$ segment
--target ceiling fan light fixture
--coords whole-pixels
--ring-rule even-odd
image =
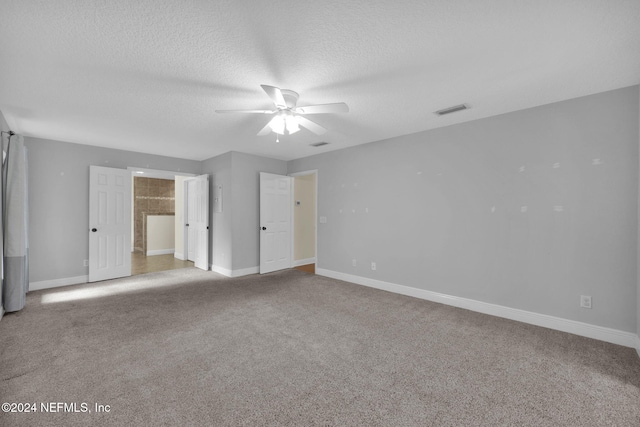
[[[300,130],[299,125],[297,119],[294,115],[287,115],[285,119],[286,126],[287,132],[288,130],[289,134],[293,134],[299,131]]]
[[[282,116],[278,115],[274,116],[276,117],[273,117],[269,124],[269,126],[275,134],[284,134],[285,132],[285,120]]]

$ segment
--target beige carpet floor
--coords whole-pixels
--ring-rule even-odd
[[[291,270],[265,275],[228,279],[211,272],[189,268],[91,284],[28,293],[26,310],[5,316],[0,322],[0,401],[36,404],[37,413],[0,413],[1,426],[148,425],[291,426],[640,426],[640,359],[632,349]],[[109,405],[109,412],[96,413],[94,404]],[[42,413],[42,403],[60,412]]]

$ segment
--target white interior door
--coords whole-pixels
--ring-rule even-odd
[[[94,166],[90,166],[89,259],[89,282],[131,276],[131,172],[126,170]]]
[[[204,270],[209,270],[208,255],[209,229],[209,178],[206,174],[185,181],[187,188],[186,194],[187,204],[187,230],[188,240],[187,244],[188,250],[188,259],[194,261],[194,266]]]
[[[187,259],[190,261],[195,261],[196,253],[196,227],[190,225],[196,223],[196,210],[195,206],[196,196],[196,184],[195,180],[186,180],[185,185],[186,189],[185,194],[186,216],[185,214],[186,222],[186,228],[185,232],[187,239]]]
[[[291,197],[292,177],[260,172],[260,274],[266,273],[291,267]]]

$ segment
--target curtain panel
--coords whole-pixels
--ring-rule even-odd
[[[26,151],[21,135],[13,135],[8,138],[6,151],[7,155],[2,166],[2,208],[3,270],[2,303],[6,312],[20,311],[25,305],[29,284],[28,273],[28,214],[27,171]]]

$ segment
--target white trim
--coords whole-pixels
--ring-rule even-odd
[[[317,268],[316,274],[361,285],[409,296],[496,316],[578,335],[624,346],[639,349],[640,340],[636,334],[609,328],[552,316],[498,305],[434,292],[416,288],[348,274],[325,269]]]
[[[254,274],[258,274],[259,272],[259,265],[254,267],[247,268],[235,270],[232,271],[232,276],[230,277],[237,277],[249,275]]]
[[[184,255],[183,260],[188,260],[189,252],[189,246],[188,237],[189,230],[186,224],[188,223],[188,181],[186,178],[183,182],[183,207],[182,205],[183,212],[183,219],[182,223],[183,231],[183,247]]]
[[[131,171],[133,177],[134,176],[149,178],[157,178],[164,179],[175,180],[175,176],[193,177],[197,176],[195,174],[176,171],[162,170],[143,168],[128,166],[127,170]],[[137,174],[136,171],[140,171],[145,172],[142,174]]]
[[[254,274],[259,274],[259,266],[241,269],[236,270],[232,270],[211,264],[210,266],[211,270],[215,272],[231,278]]]
[[[181,260],[185,260],[185,257],[183,253],[174,252],[174,257]]]
[[[295,178],[290,175],[286,175],[290,178],[290,219],[289,224],[290,248],[289,268],[294,267],[295,238]],[[260,238],[262,238],[262,233],[260,233]],[[262,218],[260,218],[260,222],[262,223]],[[259,255],[262,256],[262,251]]]
[[[639,357],[640,357],[640,330],[638,334],[636,337],[636,342],[635,347]]]
[[[162,255],[169,254],[173,254],[175,253],[175,249],[173,248],[169,248],[171,249],[164,249],[152,250],[148,250],[146,253],[147,256]]]
[[[294,260],[293,263],[293,267],[294,267],[311,264],[315,264],[316,262],[316,258],[314,257],[305,259],[298,260]]]
[[[232,271],[228,269],[218,266],[211,264],[210,263],[210,267],[211,271],[221,274],[227,277],[232,277]]]
[[[318,170],[319,169],[311,169],[313,170],[309,170],[292,173],[291,173],[287,175],[293,177],[300,176],[304,176],[313,174],[317,174]]]
[[[1,320],[5,313],[5,311],[3,307],[0,307],[0,320]]]
[[[29,291],[33,291],[38,290],[47,289],[65,286],[88,283],[88,275],[79,276],[64,278],[32,282],[29,285]]]
[[[294,248],[294,235],[295,229],[294,220],[295,198],[294,189],[295,179],[288,175],[284,175],[288,178],[290,199],[289,202],[290,207],[289,228],[289,235],[290,239],[289,246],[289,268],[293,268]],[[260,221],[261,225],[263,219],[261,215]],[[263,255],[261,249],[260,258]],[[262,233],[260,233],[260,237],[262,240]],[[265,266],[261,268],[265,271]],[[262,194],[262,185],[260,190]],[[261,267],[262,265],[262,258],[261,260]],[[262,201],[260,198],[260,204]],[[262,216],[262,209],[261,214]]]

